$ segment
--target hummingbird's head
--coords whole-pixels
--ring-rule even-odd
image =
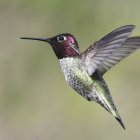
[[[80,52],[77,41],[76,40],[74,36],[68,33],[62,33],[64,34],[60,34],[50,38],[35,38],[25,37],[21,37],[21,39],[36,40],[43,41],[49,43],[52,47],[55,53],[59,60],[60,59],[68,57],[74,57],[79,56]]]

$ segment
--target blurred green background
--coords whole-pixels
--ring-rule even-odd
[[[87,0],[85,1],[77,0],[2,0],[0,2],[0,140],[7,140],[84,140],[86,139],[91,140],[138,140],[140,137],[140,65],[140,51],[138,51],[110,70],[104,77],[108,84],[116,105],[123,120],[126,126],[126,131],[123,130],[116,120],[96,103],[90,103],[80,96],[66,84],[58,62],[50,46],[42,42],[21,40],[17,38],[21,36],[44,37],[49,37],[58,33],[67,32],[74,34],[77,38],[82,52],[94,41],[97,40],[109,32],[118,27],[128,24],[133,24],[137,27],[133,34],[134,35],[140,35],[140,0]]]

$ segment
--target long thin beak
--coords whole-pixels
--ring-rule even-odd
[[[49,38],[38,38],[26,37],[20,37],[20,39],[35,40],[48,42],[49,44],[50,40]]]

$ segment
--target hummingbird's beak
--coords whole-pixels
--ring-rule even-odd
[[[50,39],[48,38],[38,38],[26,37],[20,37],[20,39],[35,40],[42,41],[50,43]]]

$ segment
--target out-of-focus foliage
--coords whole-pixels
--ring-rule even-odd
[[[138,140],[140,137],[139,129],[140,130],[140,77],[140,50],[126,59],[113,68],[104,76],[109,86],[116,105],[126,125],[126,131],[125,133],[116,120],[108,113],[95,103],[90,103],[82,98],[66,84],[57,60],[48,44],[42,42],[32,41],[28,41],[17,39],[21,36],[45,37],[49,37],[61,32],[70,32],[76,36],[82,51],[88,47],[93,41],[97,40],[107,33],[120,26],[128,24],[135,24],[137,27],[133,35],[140,35],[140,20],[139,16],[140,10],[140,0],[88,0],[84,1],[78,0],[9,0],[1,0],[0,3],[0,140],[72,140],[70,139],[82,140],[88,139],[89,140]]]

